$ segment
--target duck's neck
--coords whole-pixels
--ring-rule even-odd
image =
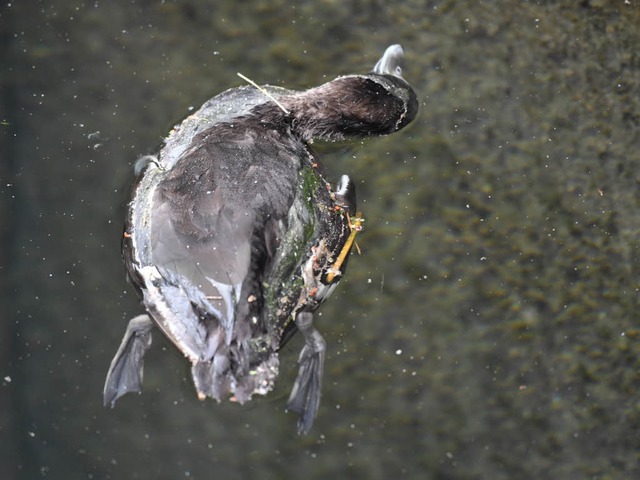
[[[338,140],[351,137],[363,137],[371,135],[382,135],[394,132],[398,129],[407,110],[406,102],[392,93],[380,83],[367,76],[352,75],[338,78],[318,87],[281,98],[281,102],[288,111],[292,122],[292,130],[306,140],[315,138],[329,140]]]

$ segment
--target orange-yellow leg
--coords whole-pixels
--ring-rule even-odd
[[[348,213],[346,214],[351,230],[349,236],[336,260],[329,270],[326,279],[330,284],[335,278],[335,276],[340,274],[340,268],[344,262],[353,244],[354,244],[357,233],[363,229],[364,219],[359,211],[355,218],[351,218]]]

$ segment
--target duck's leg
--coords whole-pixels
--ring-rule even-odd
[[[302,334],[305,340],[305,344],[299,357],[299,371],[287,404],[287,409],[299,414],[297,429],[299,434],[306,434],[310,430],[318,410],[320,400],[321,386],[326,345],[322,336],[313,326],[313,314],[309,312],[302,312],[297,315],[295,322],[298,329]]]
[[[340,270],[350,252],[352,247],[355,243],[355,238],[358,232],[363,229],[362,224],[365,220],[359,214],[355,217],[350,217],[348,213],[347,216],[351,231],[340,252],[335,262],[330,267],[327,272],[326,281],[330,283],[334,281],[338,277],[342,276],[342,271]],[[356,243],[356,247],[359,253],[360,251]]]
[[[147,313],[131,319],[119,348],[111,363],[107,376],[104,388],[103,401],[105,406],[109,405],[113,407],[117,399],[128,392],[140,392],[142,387],[143,371],[143,358],[146,351],[151,346],[151,330],[153,326],[153,322]]]

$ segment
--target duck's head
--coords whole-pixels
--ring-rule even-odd
[[[415,118],[418,110],[417,96],[412,88],[403,78],[404,51],[400,45],[393,45],[387,48],[370,73],[342,76],[318,87],[281,98],[282,103],[291,116],[293,129],[305,139],[320,138],[329,140],[390,134],[403,128]]]

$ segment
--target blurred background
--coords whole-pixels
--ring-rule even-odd
[[[133,0],[3,1],[0,18],[0,476],[4,479],[352,478],[357,479],[619,479],[640,478],[640,328],[638,321],[640,258],[640,7],[637,1],[371,1],[241,2]],[[343,74],[368,72],[388,45],[401,42],[406,52],[405,76],[419,94],[421,111],[414,124],[398,134],[348,145],[319,145],[332,182],[345,172],[357,180],[359,203],[367,222],[358,242],[363,255],[351,257],[348,274],[316,322],[329,345],[322,404],[310,436],[295,436],[295,416],[284,411],[302,341],[296,337],[281,353],[281,373],[275,392],[244,405],[197,401],[186,360],[158,333],[146,358],[144,393],[123,397],[114,409],[102,407],[102,382],[129,319],[143,311],[126,280],[119,250],[124,210],[136,157],[156,151],[170,128],[212,95],[241,84],[237,71],[257,82],[304,90]]]

